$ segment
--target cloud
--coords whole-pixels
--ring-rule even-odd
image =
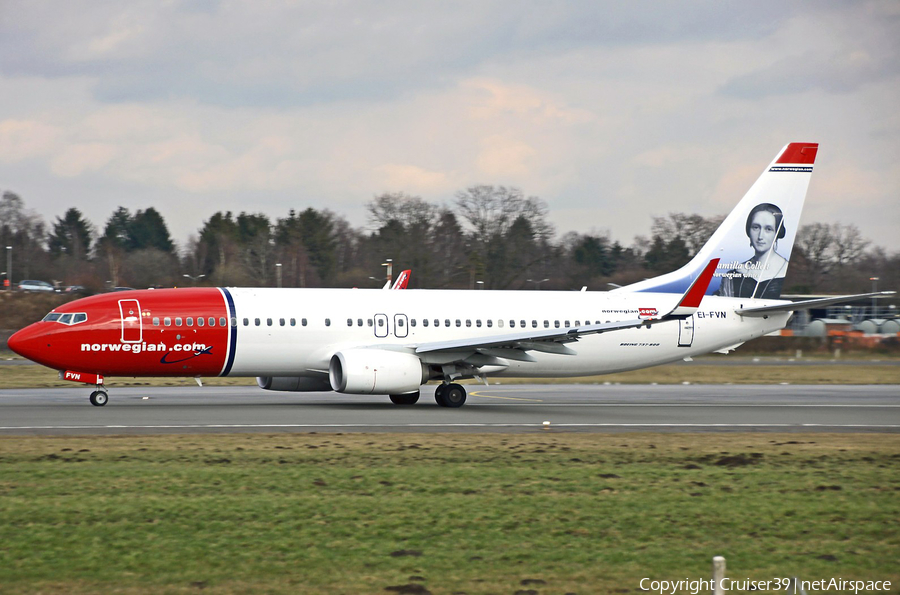
[[[822,141],[821,164],[813,178],[809,213],[829,215],[847,203],[827,191],[839,164],[841,181],[868,177],[851,198],[883,216],[850,213],[876,241],[900,247],[889,216],[900,188],[895,165],[900,160],[897,10],[891,4],[666,2],[647,4],[597,2],[429,4],[388,0],[384,3],[174,2],[7,2],[0,25],[0,165],[3,184],[48,215],[76,205],[95,221],[104,221],[115,206],[156,207],[166,216],[176,237],[184,238],[216,210],[254,210],[281,217],[291,208],[331,208],[363,224],[365,202],[381,191],[407,191],[433,202],[450,202],[455,191],[477,183],[514,185],[545,200],[560,231],[610,227],[623,243],[648,230],[652,216],[672,211],[719,215],[737,201],[780,147],[793,140]]]
[[[40,121],[9,119],[0,122],[0,163],[14,163],[24,160],[48,155],[52,152],[59,136],[59,131],[56,127]]]

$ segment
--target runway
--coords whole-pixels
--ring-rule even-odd
[[[87,401],[87,389],[9,389],[0,391],[0,434],[15,435],[220,433],[225,432],[504,432],[509,433],[560,432],[900,432],[900,389],[894,385],[807,386],[789,385],[535,385],[469,386],[469,401],[461,409],[438,408],[433,399],[433,386],[424,387],[420,401],[414,406],[395,406],[384,396],[361,396],[330,393],[274,393],[247,387],[201,387],[115,388],[106,407],[93,407]]]

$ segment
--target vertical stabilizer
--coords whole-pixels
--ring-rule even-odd
[[[614,290],[650,292],[683,293],[700,274],[711,259],[719,259],[718,266],[706,293],[732,297],[778,298],[781,293],[818,148],[818,143],[789,143],[775,158],[707,242],[688,264],[673,272]]]

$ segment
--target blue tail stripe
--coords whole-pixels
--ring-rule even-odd
[[[230,342],[228,352],[228,359],[225,367],[220,376],[228,376],[233,366],[235,358],[237,341],[237,325],[231,322],[236,319],[236,310],[233,298],[229,291],[224,288],[220,288],[224,295],[228,304],[229,314]]]

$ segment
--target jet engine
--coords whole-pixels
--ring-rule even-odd
[[[417,356],[407,353],[377,349],[350,349],[336,353],[332,358],[329,367],[329,378],[332,389],[338,392],[354,394],[402,394],[418,391],[420,386],[428,379],[428,370]]]
[[[309,377],[257,377],[257,383],[259,387],[266,390],[279,391],[305,392],[324,391],[332,391],[331,387],[328,381],[323,378]]]

